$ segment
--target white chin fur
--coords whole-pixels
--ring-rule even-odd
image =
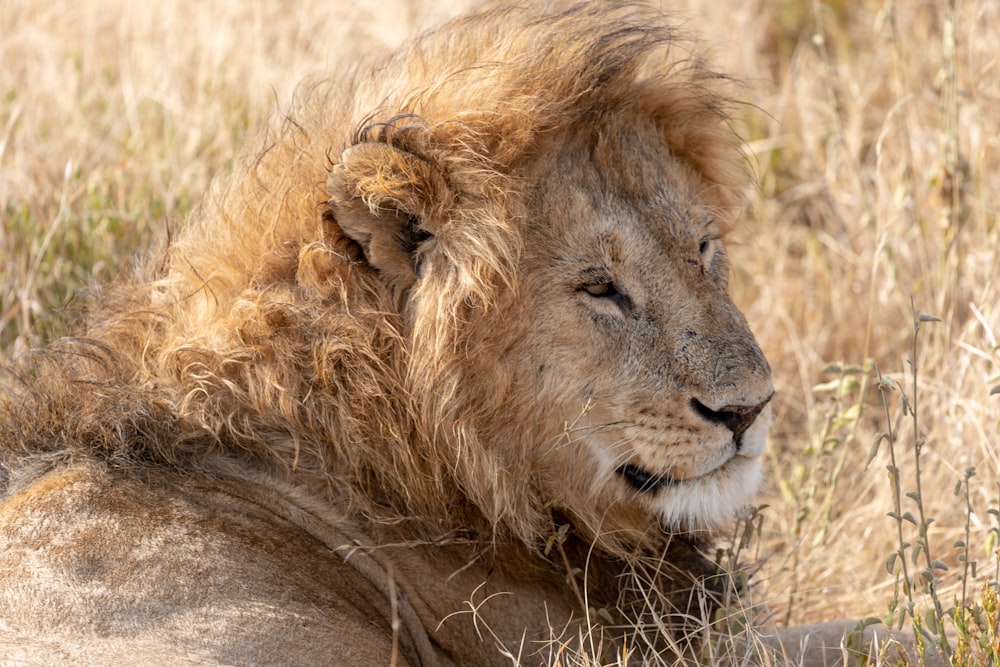
[[[718,469],[703,476],[682,481],[654,490],[647,495],[638,494],[652,513],[659,516],[660,522],[666,529],[679,531],[718,530],[727,528],[750,506],[754,504],[764,482],[762,455],[765,449],[767,434],[773,420],[773,411],[768,405],[744,434],[739,452]],[[604,484],[624,484],[615,471],[616,462],[608,454],[606,448],[596,443],[592,443],[591,449],[603,473],[594,477],[590,494],[597,495]]]
[[[726,527],[756,500],[764,481],[763,466],[760,456],[764,453],[768,431],[773,421],[773,410],[768,405],[743,435],[739,453],[718,470],[704,477],[693,479],[659,490],[654,505],[660,516],[664,526],[674,529],[695,530],[714,530]]]
[[[708,476],[679,483],[673,486],[658,490],[653,504],[666,528],[678,530],[714,530],[727,527],[746,507],[754,502],[764,481],[761,459],[738,456],[728,462],[723,468]]]

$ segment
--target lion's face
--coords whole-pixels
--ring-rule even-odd
[[[554,161],[541,165],[539,179],[528,208],[537,219],[531,221],[520,294],[530,333],[513,356],[526,360],[521,370],[546,419],[563,425],[564,430],[538,463],[548,471],[549,493],[570,508],[597,503],[598,513],[628,508],[654,514],[665,526],[691,528],[722,525],[754,497],[761,481],[761,456],[770,419],[767,405],[773,391],[769,366],[745,321],[727,294],[728,261],[722,238],[725,222],[702,195],[706,183],[652,141],[638,140],[614,150],[589,154],[573,143]]]

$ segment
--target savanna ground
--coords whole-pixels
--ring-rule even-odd
[[[740,120],[760,183],[753,217],[732,236],[735,293],[775,370],[777,419],[770,444],[771,475],[757,541],[742,556],[746,563],[762,557],[755,592],[782,624],[846,617],[887,616],[909,604],[904,578],[918,582],[909,589],[915,614],[934,630],[934,587],[942,612],[964,603],[996,619],[984,587],[997,580],[1000,417],[1000,345],[1000,3],[995,0],[747,0],[680,0],[666,7],[688,18],[687,31],[700,36],[717,64],[744,82],[738,93],[748,103]],[[7,0],[0,5],[0,363],[65,331],[78,312],[74,294],[93,280],[106,281],[132,263],[135,252],[169,236],[272,108],[285,103],[301,77],[341,67],[360,51],[397,43],[414,30],[455,13],[470,2],[392,0],[364,4],[310,0],[295,3],[91,0],[47,3]],[[984,662],[989,655],[973,651],[955,664]],[[921,322],[914,349],[915,319],[920,312],[938,317]],[[893,456],[900,482],[892,482]],[[919,488],[914,452],[919,447]]]

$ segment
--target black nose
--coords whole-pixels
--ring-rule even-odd
[[[750,427],[772,397],[768,396],[764,401],[756,405],[749,406],[735,405],[726,406],[719,410],[713,410],[696,399],[691,399],[692,409],[709,422],[722,425],[729,429],[733,434],[738,448],[741,444],[741,436]]]

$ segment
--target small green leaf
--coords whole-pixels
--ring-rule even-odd
[[[926,628],[935,634],[939,634],[939,624],[938,619],[933,609],[929,609],[924,616],[924,620]]]
[[[992,388],[989,393],[990,396],[998,394],[1000,394],[1000,385],[997,385]]]
[[[943,321],[938,317],[930,314],[923,313],[918,314],[918,321],[922,323],[925,322],[939,322]]]
[[[881,620],[873,617],[869,617],[857,622],[845,638],[846,640],[846,647],[852,655],[857,654],[867,655],[869,648],[865,646],[864,635],[864,631],[867,627],[880,624]]]
[[[814,393],[821,393],[835,391],[839,390],[842,385],[842,380],[839,378],[834,380],[818,384],[812,387],[811,390]]]
[[[853,405],[837,415],[834,421],[834,427],[838,429],[858,421],[860,414],[860,405]]]
[[[896,563],[898,559],[899,554],[895,552],[888,555],[886,560],[885,565],[887,572],[891,575],[895,574],[895,569]]]
[[[874,437],[864,464],[864,468],[867,472],[870,464],[877,455],[880,447],[881,441],[888,438],[887,432],[877,432]]]

